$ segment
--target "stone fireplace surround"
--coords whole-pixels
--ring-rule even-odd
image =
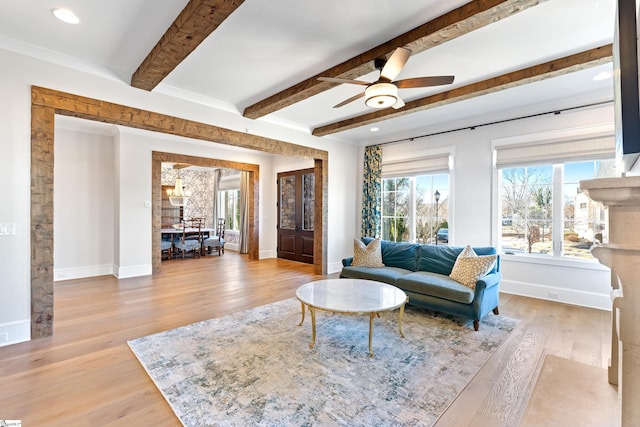
[[[609,367],[609,382],[618,386],[618,419],[616,425],[629,426],[640,426],[640,406],[636,403],[640,394],[640,176],[596,179],[581,182],[581,189],[587,193],[592,200],[603,203],[609,210],[609,234],[603,245],[596,246],[592,250],[593,255],[603,264],[611,268],[612,302],[612,346]]]

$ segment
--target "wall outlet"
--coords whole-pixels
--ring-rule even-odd
[[[548,297],[552,299],[557,299],[555,300],[559,299],[559,294],[556,292],[550,292],[552,291],[548,292]]]
[[[0,333],[0,343],[8,342],[9,340],[9,334],[7,333]]]
[[[16,233],[16,224],[12,223],[3,223],[1,224],[0,225],[0,235],[15,235]]]

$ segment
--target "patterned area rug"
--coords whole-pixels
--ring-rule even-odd
[[[294,298],[129,341],[129,345],[184,425],[189,426],[282,426],[338,425],[353,426],[431,426],[517,325],[517,320],[491,314],[484,318],[478,332],[474,332],[471,321],[441,317],[424,310],[407,306],[403,323],[404,340],[399,334],[397,326],[398,311],[384,313],[374,320],[373,347],[374,357],[370,359],[368,349],[368,315],[341,315],[317,310],[317,335],[315,347],[310,350],[311,324],[308,312],[303,326],[297,326],[301,318],[300,302]]]

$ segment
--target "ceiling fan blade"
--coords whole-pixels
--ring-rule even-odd
[[[318,80],[336,83],[354,84],[361,85],[369,85],[372,83],[368,82],[359,80],[344,79],[340,78],[326,77],[318,77]]]
[[[363,92],[361,93],[360,93],[334,106],[333,108],[338,108],[343,106],[354,101],[363,97],[364,97],[365,93]]]
[[[398,97],[396,102],[392,107],[392,108],[397,109],[404,107],[405,105],[404,101],[399,97]]]
[[[422,77],[405,79],[394,82],[395,85],[399,88],[416,88],[434,86],[450,84],[454,81],[454,76],[431,76],[429,77]]]
[[[391,55],[382,69],[380,76],[385,79],[388,79],[389,81],[393,81],[404,67],[409,58],[411,54],[411,50],[403,47],[399,47]]]

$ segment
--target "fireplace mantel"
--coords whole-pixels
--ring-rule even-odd
[[[640,426],[640,406],[636,404],[640,396],[640,176],[596,179],[581,182],[581,189],[593,200],[604,204],[609,209],[609,230],[603,244],[593,248],[592,253],[601,263],[611,268],[612,274],[612,348],[609,369],[609,382],[618,385],[618,425],[627,426]]]

